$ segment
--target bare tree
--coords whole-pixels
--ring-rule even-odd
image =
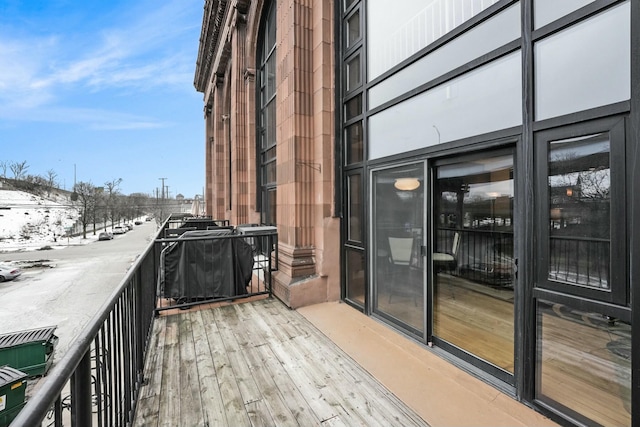
[[[24,177],[29,167],[27,164],[26,160],[19,163],[17,162],[12,162],[9,167],[13,174],[15,180],[18,180]]]
[[[2,174],[2,178],[7,178],[6,174],[9,166],[9,162],[5,160],[0,160],[0,169]]]
[[[96,187],[89,182],[78,182],[74,187],[74,193],[77,194],[77,207],[79,211],[83,232],[83,239],[86,239],[86,235],[87,227],[93,219],[96,202]]]
[[[56,187],[56,182],[57,174],[53,169],[49,169],[46,173],[46,174],[45,178],[46,182],[47,193],[49,197],[52,189]]]
[[[112,227],[119,219],[118,208],[118,188],[123,179],[119,178],[104,183],[105,191],[105,197],[106,211],[108,218],[111,222]]]

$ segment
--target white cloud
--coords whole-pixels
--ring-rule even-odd
[[[55,107],[72,103],[74,95],[126,89],[127,93],[170,88],[192,90],[191,84],[195,65],[202,7],[199,1],[196,8],[181,1],[172,1],[160,6],[155,2],[138,5],[137,11],[122,10],[110,27],[98,28],[92,34],[73,34],[73,28],[69,29],[69,33],[13,38],[11,30],[0,33],[0,100],[0,119],[7,118],[29,120],[66,120],[61,113],[52,119],[50,109],[67,112],[71,111],[76,118],[91,110]],[[125,128],[138,127],[156,127],[152,120],[146,119],[129,121],[124,117],[117,121]],[[46,118],[32,113],[43,106],[48,108]],[[106,126],[106,120],[93,120],[91,126]]]

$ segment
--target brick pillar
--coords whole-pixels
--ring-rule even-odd
[[[325,2],[320,11],[321,19],[314,20],[313,0],[287,0],[278,2],[277,19],[277,145],[277,209],[279,240],[279,271],[275,276],[274,291],[278,297],[291,306],[296,307],[339,297],[339,292],[328,292],[326,274],[319,274],[318,249],[323,250],[325,227],[339,237],[337,224],[326,224],[325,218],[330,217],[332,172],[332,102],[330,89],[333,83],[331,71],[322,67],[314,68],[314,40],[316,30],[321,40],[328,38],[329,52],[325,44],[317,43],[322,53],[320,60],[328,60],[331,65],[333,59],[325,57],[330,51],[332,39],[332,11],[331,2]],[[339,258],[334,258],[334,269],[339,278]],[[334,253],[339,253],[337,245]],[[326,85],[330,92],[324,90]]]
[[[232,33],[230,70],[231,108],[231,145],[232,149],[231,158],[232,172],[231,176],[232,182],[232,224],[249,223],[249,208],[250,204],[248,186],[249,181],[247,163],[248,148],[246,133],[247,128],[246,119],[246,86],[244,81],[246,66],[246,16],[235,8],[233,14],[231,25]]]

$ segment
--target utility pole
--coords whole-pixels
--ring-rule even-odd
[[[165,198],[165,185],[164,183],[167,178],[162,177],[164,178],[160,178],[158,179],[162,181],[162,200],[166,199]]]

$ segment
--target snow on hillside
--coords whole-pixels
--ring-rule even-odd
[[[52,194],[50,199],[45,198],[21,191],[0,189],[0,252],[24,249],[39,249],[45,246],[54,247],[63,243],[68,243],[66,238],[60,240],[60,236],[65,236],[68,229],[74,226],[77,221],[79,215],[76,209],[72,208],[68,199],[62,195]]]

